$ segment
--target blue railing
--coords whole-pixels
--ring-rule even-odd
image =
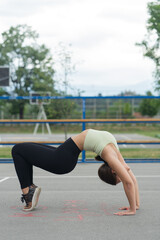
[[[17,99],[22,100],[39,99],[160,99],[160,96],[7,96],[3,95],[5,96],[0,96],[0,100],[15,100]]]

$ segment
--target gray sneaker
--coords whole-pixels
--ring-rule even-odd
[[[21,201],[26,203],[26,206],[24,206],[23,211],[32,211],[36,206],[38,202],[39,197],[41,190],[42,189],[38,187],[33,184],[29,187],[29,192],[26,194],[22,194]]]

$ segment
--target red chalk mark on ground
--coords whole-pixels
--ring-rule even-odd
[[[39,215],[39,213],[44,212],[42,213],[46,212],[47,207],[45,206],[39,206],[37,210],[37,213],[34,209],[33,212],[25,213],[26,212],[20,213],[13,213],[15,214],[8,216],[11,217],[47,217],[44,215]],[[14,210],[21,210],[22,212],[22,206],[11,206],[10,208]]]
[[[39,211],[40,210],[47,210],[48,207],[40,205],[40,207],[39,205],[36,209]],[[20,210],[18,209],[22,210],[23,206],[21,205],[22,206],[18,205],[16,206],[11,206],[10,209],[15,209]]]
[[[31,213],[26,213],[28,214],[22,213],[15,213],[14,215],[10,215],[10,217],[45,217],[47,216],[38,215]]]
[[[117,210],[117,206],[114,206],[110,207],[105,203],[104,202],[99,204],[96,208],[95,211],[92,209],[90,209],[91,205],[86,206],[88,205],[87,204],[85,201],[77,200],[66,200],[61,210],[61,216],[58,217],[53,219],[53,220],[58,222],[69,221],[83,221],[88,217],[96,217],[113,216],[113,211],[114,213],[116,208]],[[17,213],[17,212],[12,215],[8,216],[11,217],[37,217],[41,218],[44,217],[48,217],[46,216],[47,210],[48,208],[45,206],[37,206],[39,207],[32,212],[26,213],[25,212],[21,213]],[[10,208],[13,210],[18,210],[22,211],[23,206],[11,206]]]
[[[84,217],[84,214],[82,214],[86,211],[88,211],[88,207],[87,209],[85,205],[84,207],[85,202],[84,201],[76,200],[66,200],[62,209],[62,212],[64,215],[54,219],[54,221],[83,221]]]
[[[83,221],[85,217],[91,216],[92,217],[99,217],[104,215],[104,212],[100,209],[101,212],[100,213],[96,211],[92,211],[86,206],[86,202],[85,201],[75,200],[66,200],[62,209],[63,216],[61,216],[57,218],[54,219],[54,221]]]

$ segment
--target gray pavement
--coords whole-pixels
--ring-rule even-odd
[[[69,174],[61,176],[52,174],[34,167],[34,175],[35,183],[42,187],[42,192],[40,198],[38,207],[30,213],[26,213],[21,210],[22,204],[20,201],[20,195],[21,193],[13,164],[0,164],[0,194],[1,198],[0,205],[1,214],[0,221],[0,240],[15,240],[19,239],[28,240],[45,240],[98,240],[156,240],[160,240],[160,210],[159,206],[160,192],[160,163],[134,164],[129,164],[137,178],[139,185],[141,205],[135,216],[116,216],[112,214],[120,207],[128,205],[126,197],[123,190],[122,184],[115,186],[111,186],[102,182],[97,176],[97,170],[100,164],[94,163],[85,164],[79,163],[74,170]]]

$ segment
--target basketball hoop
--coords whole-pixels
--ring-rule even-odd
[[[31,92],[30,95],[30,104],[33,105],[47,105],[51,103],[51,99],[47,97],[50,97],[51,95],[51,93],[49,92]],[[39,97],[44,97],[44,99],[38,98]]]

